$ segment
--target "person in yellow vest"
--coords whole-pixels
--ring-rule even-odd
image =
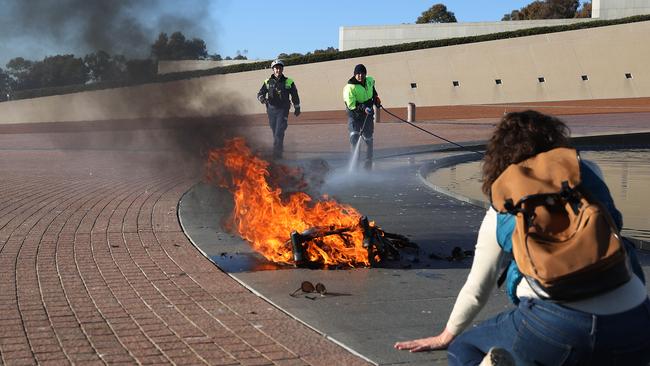
[[[378,94],[375,88],[375,81],[373,77],[367,76],[367,72],[366,67],[362,64],[357,64],[354,69],[354,73],[343,89],[343,99],[345,103],[348,116],[348,123],[349,137],[353,154],[357,150],[356,146],[361,136],[366,144],[366,158],[364,166],[367,170],[372,168],[373,151],[374,115],[373,105],[380,107],[381,103]]]
[[[266,106],[267,113],[274,140],[273,145],[273,159],[281,159],[283,154],[283,142],[286,129],[288,125],[288,116],[291,104],[294,106],[294,115],[299,116],[301,112],[300,107],[300,100],[296,86],[294,81],[283,74],[284,64],[282,60],[274,60],[271,65],[273,73],[269,78],[264,81],[257,95],[257,99]]]

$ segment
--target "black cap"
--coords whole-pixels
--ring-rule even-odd
[[[354,70],[354,74],[367,74],[367,72],[366,68],[363,64],[359,64],[355,66]]]

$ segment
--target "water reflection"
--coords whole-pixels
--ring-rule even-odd
[[[650,216],[648,216],[648,207],[650,207],[650,190],[646,184],[650,179],[650,149],[629,149],[627,150],[588,151],[581,151],[581,156],[585,159],[595,161],[601,168],[607,184],[617,206],[622,213],[624,218],[623,234],[650,241]],[[480,161],[460,164],[447,168],[439,169],[426,178],[435,185],[442,188],[472,199],[487,202],[487,198],[482,193],[480,188],[481,170]]]

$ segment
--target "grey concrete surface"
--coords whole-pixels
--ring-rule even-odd
[[[232,206],[230,193],[212,186],[198,184],[182,198],[179,208],[182,225],[193,242],[221,268],[250,289],[281,309],[354,352],[379,365],[447,363],[444,351],[414,354],[395,350],[391,347],[396,341],[431,335],[442,329],[471,263],[471,258],[455,261],[433,259],[430,255],[449,256],[454,246],[472,250],[477,230],[483,215],[483,210],[432,191],[420,182],[416,173],[421,160],[446,155],[442,153],[430,153],[423,156],[404,156],[380,159],[372,172],[349,176],[338,172],[347,170],[342,161],[334,161],[334,171],[323,187],[323,191],[352,206],[367,215],[386,231],[406,235],[420,246],[419,256],[405,250],[400,261],[386,263],[384,268],[364,268],[345,270],[310,270],[270,264],[257,254],[239,237],[225,233],[220,225]],[[324,283],[329,293],[324,296],[289,296],[305,280]],[[483,315],[492,314],[508,306],[507,300],[496,292]]]
[[[423,170],[444,166],[446,161],[457,161],[465,153],[440,151],[441,146],[419,146],[379,149],[373,172],[347,173],[347,154],[342,152],[322,154],[306,153],[291,154],[290,165],[305,165],[316,156],[328,162],[330,170],[320,191],[356,208],[387,231],[406,235],[420,246],[419,255],[405,251],[399,261],[385,263],[381,268],[364,268],[344,270],[304,269],[270,263],[252,250],[249,244],[237,236],[226,232],[222,227],[232,208],[232,196],[225,190],[199,182],[184,195],[179,204],[179,214],[182,226],[190,239],[202,252],[222,269],[253,292],[300,321],[369,361],[379,365],[411,365],[446,364],[446,353],[442,351],[413,354],[392,349],[396,341],[435,335],[443,328],[459,291],[468,273],[472,258],[455,261],[434,258],[449,256],[455,245],[471,251],[485,209],[475,202],[437,192],[421,178]],[[509,302],[501,290],[497,289],[475,322],[479,322],[509,307]],[[305,280],[324,284],[329,292],[324,296],[309,294],[294,297],[288,296]],[[575,139],[581,145],[606,144],[621,141],[619,137],[604,138],[598,134]],[[650,277],[650,254],[641,251],[639,255],[647,277]],[[647,133],[629,135],[631,142],[647,141]],[[466,143],[474,150],[481,150],[481,142]]]

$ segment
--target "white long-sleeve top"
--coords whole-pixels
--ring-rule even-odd
[[[512,256],[502,250],[497,241],[497,211],[491,207],[487,211],[479,230],[472,267],[465,283],[458,296],[447,323],[447,330],[456,335],[460,334],[464,329],[468,327],[487,301],[496,284],[497,280],[503,269],[509,262]],[[619,313],[633,308],[643,302],[648,296],[645,286],[637,276],[631,274],[631,280],[615,289],[584,300],[562,303],[562,305],[585,312],[602,315]],[[539,298],[530,287],[524,278],[517,287],[517,297],[524,297]]]

